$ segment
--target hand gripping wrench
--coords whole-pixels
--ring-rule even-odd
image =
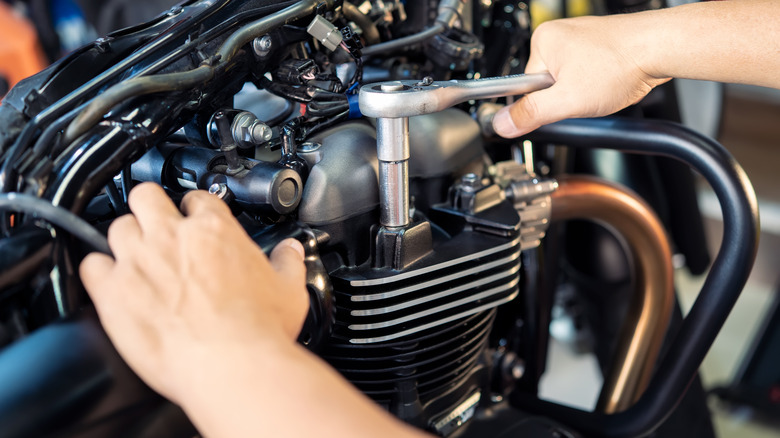
[[[465,101],[524,94],[550,87],[555,82],[547,72],[538,74],[518,75],[470,80],[457,80],[437,82],[428,79],[421,81],[405,80],[369,84],[362,87],[359,94],[359,107],[364,116],[377,118],[377,154],[379,162],[379,178],[381,217],[380,222],[382,226],[390,228],[405,227],[410,224],[409,211],[409,190],[408,161],[410,157],[408,117],[438,112]]]

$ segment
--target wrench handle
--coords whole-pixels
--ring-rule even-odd
[[[447,106],[441,110],[469,100],[475,100],[526,94],[548,88],[556,82],[548,72],[529,74],[521,74],[499,77],[492,77],[473,80],[460,80],[450,81],[456,84],[441,89],[442,93],[447,92],[445,101],[441,103]]]

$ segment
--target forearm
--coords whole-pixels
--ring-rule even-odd
[[[780,88],[780,2],[773,0],[733,0],[686,4],[682,6],[637,14],[633,18],[623,19],[627,38],[633,42],[636,61],[648,75],[658,78],[669,77],[749,84]]]
[[[229,351],[220,357],[207,358],[205,366],[193,365],[193,370],[203,376],[202,380],[195,377],[189,380],[203,382],[195,387],[187,388],[182,397],[184,409],[202,433],[209,438],[255,436],[375,437],[422,437],[424,434],[396,420],[360,393],[328,365],[298,345],[280,343],[270,347],[265,343],[252,352],[236,352],[234,362]],[[208,361],[231,361],[230,366],[218,365],[219,370],[231,369],[229,373],[216,374],[208,370]]]

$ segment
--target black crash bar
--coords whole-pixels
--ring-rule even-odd
[[[540,400],[530,395],[517,392],[512,396],[512,404],[526,411],[551,417],[580,431],[586,436],[611,438],[640,437],[649,434],[667,418],[681,400],[746,283],[756,257],[760,227],[757,202],[751,183],[740,166],[723,146],[711,139],[676,123],[661,121],[614,118],[598,119],[571,119],[545,126],[527,135],[531,141],[583,148],[605,148],[631,153],[666,156],[680,161],[699,173],[707,180],[716,194],[721,207],[724,227],[722,245],[696,301],[658,364],[649,386],[639,400],[627,410],[613,414],[588,412]]]

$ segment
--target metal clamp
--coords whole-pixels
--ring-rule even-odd
[[[393,81],[366,85],[361,88],[359,96],[360,111],[366,116],[377,118],[377,152],[379,163],[381,225],[392,228],[409,226],[409,192],[408,161],[410,157],[408,117],[438,112],[465,101],[524,94],[550,87],[555,82],[547,72],[538,74],[519,75],[471,80],[459,80],[436,82],[429,80],[419,81]]]

